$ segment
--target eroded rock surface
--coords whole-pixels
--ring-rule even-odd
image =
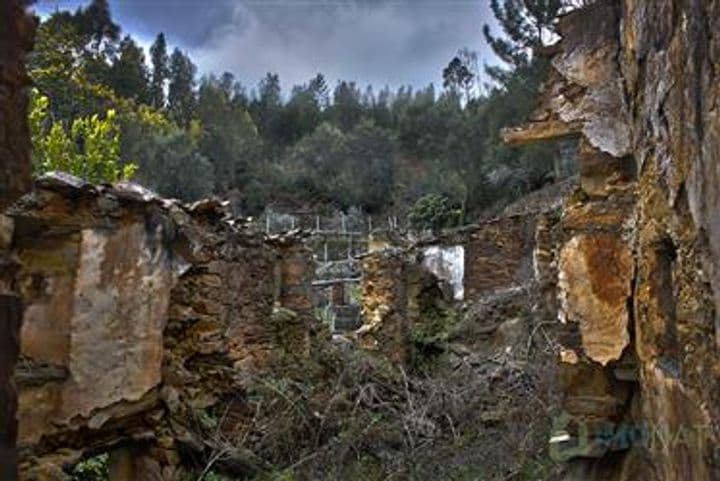
[[[27,108],[28,102],[27,91],[30,81],[25,68],[26,55],[32,48],[34,41],[36,21],[25,12],[25,6],[28,2],[21,0],[7,0],[0,6],[3,22],[0,28],[0,117],[0,200],[0,212],[16,199],[31,188],[30,135],[27,119]]]
[[[203,444],[192,436],[198,412],[213,406],[230,393],[241,392],[245,382],[276,363],[307,355],[311,322],[310,278],[313,268],[309,253],[296,238],[265,239],[234,224],[217,201],[207,201],[189,206],[162,199],[134,185],[92,186],[65,175],[51,174],[38,180],[34,192],[24,197],[7,212],[14,225],[13,252],[23,263],[15,277],[27,306],[21,338],[21,362],[15,374],[19,387],[20,443],[23,479],[59,479],[63,465],[77,460],[85,451],[140,443],[158,455],[147,458],[161,469],[177,470],[178,456],[173,454],[176,441]]]
[[[639,183],[638,279],[635,301],[638,354],[642,362],[643,416],[648,424],[666,426],[673,432],[692,431],[692,441],[669,447],[655,445],[650,448],[660,479],[720,479],[720,466],[715,449],[720,437],[718,429],[720,394],[715,382],[720,364],[718,353],[718,313],[720,309],[720,235],[718,211],[720,207],[718,163],[720,156],[719,120],[715,104],[720,90],[716,71],[720,61],[720,44],[715,33],[720,25],[720,2],[707,0],[682,3],[668,1],[646,2],[627,0],[624,7],[625,15],[620,36],[623,48],[620,60],[634,116],[633,125],[635,155],[641,168]]]
[[[507,131],[506,139],[514,143],[570,135],[580,137],[580,189],[563,207],[558,288],[564,317],[579,319],[579,332],[568,331],[563,338],[564,392],[566,409],[583,399],[598,399],[598,387],[613,386],[604,392],[614,401],[584,413],[568,408],[575,420],[588,427],[588,415],[608,420],[615,435],[638,427],[650,435],[642,441],[614,446],[591,434],[589,439],[599,447],[576,457],[598,457],[597,461],[573,461],[568,479],[612,479],[703,480],[720,479],[720,467],[717,456],[720,393],[716,386],[720,363],[717,352],[720,279],[718,160],[720,153],[716,107],[720,45],[714,33],[720,25],[720,3],[712,0],[602,1],[566,16],[560,23],[563,39],[552,62],[555,69],[545,85],[540,109],[528,125]],[[603,407],[615,404],[613,413]],[[583,376],[572,375],[581,368]]]
[[[560,314],[562,322],[575,322],[579,324],[585,354],[592,360],[604,365],[611,361],[618,360],[630,342],[628,302],[631,294],[633,271],[631,252],[626,244],[616,235],[604,233],[592,235],[584,234],[573,237],[563,248],[560,254],[559,269],[559,285],[562,307]]]

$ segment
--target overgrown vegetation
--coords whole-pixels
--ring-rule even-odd
[[[402,367],[362,351],[341,347],[323,340],[314,346],[312,357],[252,379],[246,391],[196,414],[195,435],[204,442],[207,450],[195,453],[195,470],[185,474],[188,481],[330,481],[341,480],[378,481],[393,479],[412,481],[448,480],[481,481],[550,481],[558,478],[558,469],[545,452],[552,405],[544,389],[548,369],[538,345],[529,353],[519,349],[516,356],[500,352],[479,353],[460,360],[448,346],[425,360],[433,364],[432,375],[424,362],[421,369]],[[73,481],[107,481],[107,455],[82,462],[74,471]],[[435,329],[434,334],[447,338],[447,334]]]
[[[211,415],[217,422],[200,427],[199,437],[207,440],[210,447],[203,458],[198,460],[198,473],[223,473],[231,480],[250,473],[254,481],[279,480],[346,480],[377,481],[388,479],[417,480],[453,479],[470,480],[552,480],[557,475],[556,468],[544,452],[549,414],[548,402],[540,388],[542,368],[530,369],[505,356],[468,363],[456,364],[449,352],[435,359],[434,375],[401,367],[361,352],[326,345],[307,363],[256,380],[247,396],[219,406]],[[239,412],[251,413],[236,431],[218,429],[231,414]]]

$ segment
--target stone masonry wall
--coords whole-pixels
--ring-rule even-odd
[[[364,349],[381,352],[390,359],[397,362],[404,362],[408,356],[408,335],[411,321],[408,308],[409,301],[408,294],[410,280],[408,270],[414,265],[408,252],[397,248],[389,248],[367,254],[362,260],[361,267],[363,275],[362,284],[362,310],[363,324],[357,332],[359,346]]]
[[[569,190],[566,185],[563,189],[553,188],[548,200],[541,205],[531,201],[532,206],[514,205],[511,213],[458,229],[440,232],[401,247],[387,247],[365,254],[361,260],[362,312],[363,324],[357,332],[359,344],[364,349],[382,352],[385,356],[397,361],[406,361],[409,344],[408,333],[415,324],[425,322],[426,315],[418,307],[418,298],[430,288],[442,291],[443,302],[460,302],[469,309],[510,296],[524,304],[530,303],[527,296],[528,289],[548,299],[549,306],[556,295],[557,255],[554,251],[558,238],[559,206]],[[439,249],[453,249],[453,253],[460,252],[461,286],[449,285],[458,280],[449,278],[448,266],[438,262],[425,262],[428,255],[437,255]],[[550,311],[544,306],[528,306],[529,309],[542,308],[544,316]]]
[[[159,198],[136,185],[92,186],[68,175],[52,174],[38,179],[34,191],[17,202],[8,212],[15,225],[13,251],[23,264],[16,277],[26,307],[21,338],[21,360],[15,373],[19,389],[19,440],[22,478],[30,480],[63,479],[62,468],[88,452],[144,445],[132,463],[144,466],[141,479],[155,479],[162,472],[174,473],[181,469],[176,442],[202,449],[202,441],[194,437],[197,414],[232,396],[240,395],[247,380],[291,356],[306,356],[311,319],[310,277],[312,266],[309,252],[294,238],[265,239],[249,232],[229,218],[217,201],[204,201],[188,206]]]
[[[635,0],[625,0],[623,7],[623,21],[619,35],[623,49],[619,58],[632,116],[633,149],[640,173],[638,183],[637,280],[634,299],[638,356],[643,397],[642,417],[649,425],[665,425],[672,432],[686,434],[687,442],[651,446],[648,452],[655,464],[657,479],[720,480],[720,459],[717,447],[720,440],[720,389],[717,382],[720,365],[719,343],[720,333],[720,188],[720,120],[717,109],[717,100],[720,93],[717,72],[720,65],[720,40],[716,33],[720,27],[720,1],[708,0],[639,2]]]
[[[564,205],[559,249],[558,282],[561,321],[565,322],[562,359],[562,387],[570,422],[566,428],[580,436],[566,452],[572,459],[567,479],[720,480],[717,446],[719,441],[718,340],[720,230],[718,219],[720,174],[717,168],[720,155],[717,70],[720,65],[720,43],[715,35],[720,17],[720,2],[709,0],[678,2],[671,0],[605,0],[565,16],[560,24],[563,39],[552,61],[554,69],[544,87],[542,105],[527,125],[506,132],[506,139],[514,144],[568,135],[579,136],[581,189]]]
[[[536,214],[504,217],[485,222],[471,233],[465,245],[465,267],[464,290],[468,299],[476,299],[483,295],[489,294],[496,290],[521,285],[529,281],[533,276],[532,264],[534,243],[535,222]]]

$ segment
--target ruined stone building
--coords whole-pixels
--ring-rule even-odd
[[[560,19],[561,41],[548,52],[553,68],[542,89],[538,109],[526,124],[504,130],[506,141],[515,144],[569,137],[579,140],[579,176],[544,204],[527,209],[515,208],[494,219],[419,242],[377,250],[361,258],[363,325],[356,333],[357,345],[403,364],[407,357],[407,329],[423,321],[423,292],[429,286],[449,290],[447,298],[480,305],[498,317],[509,315],[507,307],[532,300],[536,315],[552,320],[558,369],[558,395],[564,416],[547,434],[551,453],[566,463],[565,480],[720,481],[720,205],[720,36],[720,0],[599,0]],[[218,402],[275,363],[308,357],[314,328],[312,292],[313,263],[301,239],[254,234],[213,200],[187,205],[161,198],[134,185],[95,186],[57,173],[31,182],[23,57],[32,44],[34,22],[25,15],[22,1],[3,0],[0,9],[0,265],[0,479],[13,479],[19,461],[22,479],[60,480],[61,468],[96,450],[113,449],[113,479],[177,480],[183,464],[176,445],[202,444],[193,434],[194,413]],[[499,323],[486,333],[496,339],[507,327]],[[246,413],[229,413],[239,424]]]

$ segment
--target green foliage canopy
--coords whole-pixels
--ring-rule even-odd
[[[420,199],[430,195],[445,199],[467,219],[501,205],[557,177],[558,150],[547,146],[513,149],[503,145],[498,129],[522,121],[534,107],[537,88],[547,69],[546,63],[532,56],[532,48],[553,39],[557,14],[580,0],[493,0],[492,6],[503,34],[486,33],[489,44],[507,65],[488,70],[493,83],[482,90],[476,53],[461,48],[443,72],[444,88],[362,88],[350,80],[340,80],[332,87],[321,73],[283,92],[278,74],[268,73],[254,89],[247,89],[228,73],[197,78],[197,69],[188,55],[176,48],[172,49],[161,32],[148,52],[150,67],[146,66],[144,49],[113,20],[107,0],[94,0],[73,12],[57,11],[41,22],[36,47],[30,59],[31,74],[42,97],[49,99],[45,106],[34,109],[37,169],[63,168],[95,181],[127,178],[138,164],[137,180],[165,195],[191,200],[211,194],[233,198],[246,213],[255,214],[273,202],[303,208],[311,206],[357,207],[370,214],[405,215]]]

